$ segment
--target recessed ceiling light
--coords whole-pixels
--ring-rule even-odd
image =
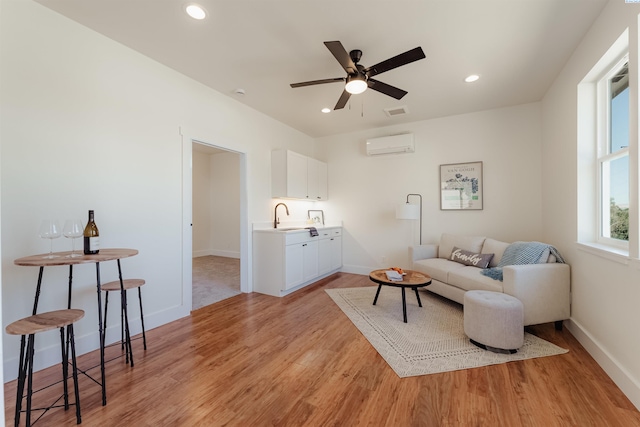
[[[206,16],[206,12],[203,7],[200,6],[196,4],[190,4],[185,9],[188,15],[195,19],[200,20],[204,19]]]
[[[325,113],[330,113],[331,111],[331,109],[326,107],[324,108],[322,108],[321,112],[327,114]]]
[[[465,82],[469,83],[477,81],[480,77],[481,76],[477,75],[473,74],[474,75],[469,75],[469,76],[465,78]]]

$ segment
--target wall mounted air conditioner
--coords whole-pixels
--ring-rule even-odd
[[[372,156],[403,153],[412,153],[415,151],[414,142],[414,135],[410,133],[408,134],[403,134],[377,138],[368,139],[366,142],[366,151],[367,155]]]

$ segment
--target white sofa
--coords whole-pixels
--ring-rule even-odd
[[[553,255],[549,256],[546,263],[503,266],[503,282],[481,274],[481,268],[466,265],[450,260],[451,254],[454,247],[478,254],[495,254],[487,267],[497,267],[509,243],[483,237],[442,234],[440,243],[409,247],[412,269],[428,274],[432,279],[432,284],[425,289],[462,304],[467,290],[486,290],[500,292],[516,297],[524,304],[524,326],[552,322],[559,331],[562,327],[562,321],[570,317],[570,266],[559,262]]]

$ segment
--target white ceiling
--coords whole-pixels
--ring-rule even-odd
[[[216,90],[313,137],[317,137],[531,102],[540,100],[608,0],[228,0],[194,0],[208,11],[208,19],[197,22],[182,12],[187,0],[35,0],[46,6]],[[290,83],[345,76],[345,72],[322,43],[340,40],[347,51],[358,48],[364,52],[360,63],[366,67],[418,46],[424,50],[427,58],[378,75],[376,79],[408,91],[401,101],[370,90],[360,95],[354,95],[344,109],[325,114],[320,112],[322,107],[333,108],[342,92],[342,83],[335,83],[292,89]],[[406,105],[410,114],[389,118],[382,110]],[[473,84],[464,83],[463,79],[474,72],[482,78]],[[237,87],[246,90],[244,97],[234,94]]]

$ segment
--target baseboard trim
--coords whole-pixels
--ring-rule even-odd
[[[190,315],[190,311],[184,306],[176,306],[157,313],[145,313],[145,328],[146,332],[158,327]],[[59,342],[44,348],[38,348],[38,341],[36,338],[36,350],[34,356],[34,372],[47,368],[51,366],[60,364],[60,346]],[[97,327],[97,318],[95,324],[96,330],[84,335],[76,335],[75,340],[78,357],[95,350],[99,348],[99,343]],[[19,357],[3,361],[4,383],[17,379]],[[118,319],[116,324],[108,325],[107,332],[107,345],[119,339],[120,335],[120,324],[118,312],[119,307],[114,305],[113,310],[109,310],[109,314],[116,315]],[[129,318],[129,325],[131,329],[131,334],[134,335],[141,333],[141,322],[138,313],[132,312],[135,317]],[[153,346],[153,342],[147,337],[148,346]],[[19,347],[19,336],[15,344]],[[80,331],[76,330],[76,334]]]
[[[584,327],[573,319],[570,319],[564,322],[564,325],[600,366],[605,372],[621,390],[638,410],[640,410],[640,383],[634,379],[632,375],[610,354],[606,350]]]
[[[241,257],[239,252],[232,251],[218,250],[201,250],[192,252],[192,258],[207,256],[218,256],[222,257],[240,259]]]
[[[373,271],[380,268],[380,267],[357,266],[355,265],[343,265],[343,266],[340,271],[346,273],[356,274],[363,275],[369,275],[371,271]]]

